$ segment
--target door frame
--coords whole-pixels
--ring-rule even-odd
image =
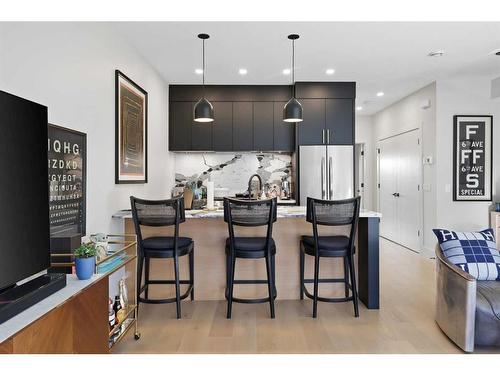
[[[424,225],[424,210],[423,187],[423,156],[422,137],[423,133],[422,126],[414,126],[407,130],[399,132],[390,136],[384,137],[377,140],[377,152],[376,156],[377,158],[376,162],[377,166],[377,176],[376,187],[377,191],[376,196],[377,200],[376,204],[377,210],[380,213],[380,143],[385,140],[392,138],[415,131],[417,131],[418,141],[418,153],[420,162],[418,170],[418,179],[419,183],[418,190],[418,200],[417,205],[418,209],[419,237],[419,248],[416,252],[421,253],[423,249],[423,245],[424,235],[423,231]],[[410,251],[416,251],[413,249],[408,248]],[[398,243],[399,246],[407,247]]]
[[[362,196],[361,205],[361,209],[365,209],[366,203],[366,195],[367,197],[366,188],[366,143],[364,142],[354,143],[354,161],[356,161],[356,147],[359,146],[361,153],[360,158],[362,159],[360,163],[354,163],[354,195],[355,197],[357,194],[357,190],[358,186],[356,186],[356,176],[360,177],[360,172],[359,167],[362,166],[362,181],[358,181],[358,183],[364,185],[361,187]]]

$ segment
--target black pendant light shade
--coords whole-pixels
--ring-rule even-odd
[[[214,121],[214,110],[212,105],[207,99],[203,98],[202,97],[196,104],[194,108],[194,120],[197,122],[210,122]]]
[[[292,78],[293,92],[293,96],[285,105],[283,109],[283,121],[291,123],[299,122],[303,121],[302,110],[302,106],[299,101],[295,97],[295,92],[294,69],[294,59],[295,55],[294,50],[294,45],[295,41],[300,37],[296,34],[292,34],[287,37],[292,41]]]
[[[203,43],[203,53],[202,51],[203,59],[203,96],[196,104],[194,108],[194,121],[202,123],[213,122],[214,120],[214,110],[212,105],[205,97],[205,40],[209,38],[209,34],[199,34],[198,38],[202,39]]]
[[[286,122],[299,122],[303,121],[302,112],[302,107],[299,101],[294,97],[293,97],[286,103],[283,109],[283,121]]]

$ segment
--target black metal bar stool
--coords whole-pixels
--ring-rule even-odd
[[[130,199],[138,246],[137,301],[145,303],[159,304],[176,302],[177,312],[177,319],[181,318],[181,310],[180,301],[190,296],[194,301],[194,242],[190,237],[179,237],[179,224],[185,221],[184,202],[183,197],[177,197],[173,199],[153,201],[141,199],[131,196]],[[151,258],[173,258],[175,280],[150,280],[149,276],[150,270],[150,262]],[[165,299],[149,299],[149,288],[150,284],[175,284],[176,297]],[[140,226],[161,227],[174,225],[174,235],[170,237],[158,236],[143,238]],[[179,273],[179,257],[189,255],[189,280],[180,280]],[[188,284],[188,289],[184,294],[180,295],[180,284]],[[145,283],[142,287],[142,272],[145,264]],[[144,298],[140,295],[145,292]]]
[[[272,230],[273,224],[276,220],[277,206],[276,198],[265,200],[257,200],[255,201],[224,198],[224,219],[228,224],[229,236],[226,240],[225,250],[226,252],[226,290],[225,295],[228,302],[227,314],[227,318],[231,319],[232,305],[233,302],[244,303],[264,303],[269,302],[270,306],[271,318],[275,318],[274,304],[277,294],[275,284],[275,261],[276,247],[272,235]],[[266,262],[267,280],[235,280],[235,267],[237,258],[254,259],[260,259],[264,258]],[[257,299],[246,299],[233,297],[233,290],[234,284],[267,284],[269,297]],[[267,233],[266,237],[235,237],[234,230],[234,226],[254,227],[261,226],[267,226]]]
[[[307,197],[307,211],[306,220],[313,225],[313,236],[302,236],[300,243],[300,299],[304,299],[304,294],[313,301],[313,317],[317,318],[317,302],[340,302],[353,301],[355,316],[359,318],[358,299],[354,261],[355,248],[354,244],[359,217],[360,197],[349,199],[333,201],[316,199]],[[343,258],[344,268],[344,278],[319,279],[319,273],[320,257]],[[330,298],[318,296],[318,283],[345,283],[345,298]],[[318,225],[327,226],[350,226],[350,232],[349,236],[336,235],[332,236],[318,236]],[[304,279],[305,254],[315,257],[314,274],[314,279]],[[307,283],[314,283],[313,295],[308,291],[305,285]],[[349,290],[353,292],[349,297]]]

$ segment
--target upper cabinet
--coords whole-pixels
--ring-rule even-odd
[[[202,94],[202,88],[198,85],[171,85],[169,93],[170,102],[169,113],[169,150],[174,151],[273,151],[294,152],[297,145],[354,144],[354,115],[355,83],[350,82],[330,83],[312,83],[298,82],[296,86],[296,95],[303,107],[304,122],[296,124],[282,122],[283,107],[292,95],[292,86],[262,86],[220,85],[206,86],[205,96],[214,106],[215,121],[211,123],[194,123],[193,118],[193,107]]]
[[[297,124],[297,144],[302,145],[352,145],[355,141],[354,112],[355,98],[355,83],[351,82],[340,82],[338,83],[297,83],[296,90],[296,95],[303,107],[303,121]]]

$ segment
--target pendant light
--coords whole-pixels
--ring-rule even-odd
[[[209,38],[209,34],[199,34],[198,37],[202,40],[203,44],[203,73],[202,71],[203,79],[203,96],[196,104],[194,108],[194,121],[203,123],[212,122],[214,121],[214,110],[212,105],[205,97],[205,40]]]
[[[292,41],[292,78],[293,92],[293,96],[285,105],[283,109],[283,122],[299,122],[303,121],[302,112],[302,106],[295,96],[295,92],[294,69],[295,52],[294,50],[295,42],[300,36],[296,34],[292,34],[287,37]]]

